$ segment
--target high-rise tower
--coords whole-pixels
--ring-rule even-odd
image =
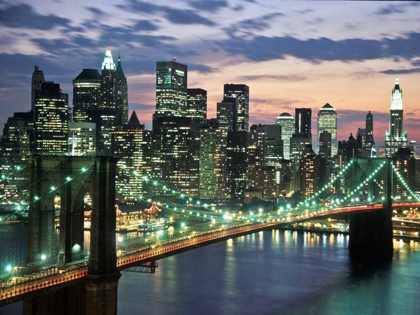
[[[101,95],[101,76],[96,69],[84,69],[73,81],[73,122],[85,122],[88,120],[87,115],[87,110],[99,109],[100,105]]]
[[[186,116],[187,110],[187,78],[188,68],[186,65],[176,62],[175,58],[171,61],[158,61],[156,65],[156,112],[154,116],[155,118],[166,116]]]
[[[385,139],[386,156],[389,157],[393,156],[398,150],[400,148],[407,147],[407,132],[403,132],[403,111],[402,90],[399,84],[399,78],[397,77],[395,81],[395,85],[392,91],[391,99],[390,118],[390,123],[389,132],[386,132]]]
[[[41,90],[41,84],[45,82],[43,71],[39,69],[40,68],[36,65],[34,69],[34,71],[32,75],[31,94],[31,109],[34,114],[35,110],[35,102],[36,94],[40,92]]]
[[[43,155],[64,155],[68,150],[68,136],[69,128],[68,126],[69,118],[68,95],[61,92],[60,85],[53,82],[46,82],[42,84],[40,92],[36,94],[35,107],[35,153]]]
[[[337,113],[333,106],[327,103],[319,110],[318,115],[318,131],[317,129],[318,135],[317,139],[318,141],[318,146],[320,146],[321,139],[320,139],[322,132],[326,131],[331,134],[331,154],[330,156],[334,157],[337,153]]]
[[[281,138],[283,141],[283,153],[284,159],[289,160],[290,158],[290,140],[294,134],[295,128],[294,129],[295,124],[293,116],[288,113],[282,113],[277,117],[276,124],[281,126]]]
[[[116,84],[116,98],[117,122],[118,125],[125,125],[128,121],[128,97],[127,80],[124,74],[121,64],[121,56],[118,57],[118,62],[115,74]]]
[[[110,46],[108,46],[101,69],[101,97],[100,108],[103,109],[116,110],[116,82],[115,69],[116,69],[115,65],[110,48]]]
[[[374,138],[373,133],[373,116],[370,110],[366,117],[365,138],[363,143],[362,154],[363,157],[376,157],[376,151]]]
[[[224,84],[224,99],[228,99],[235,98],[238,100],[237,111],[237,131],[248,131],[249,121],[249,87],[244,84]]]

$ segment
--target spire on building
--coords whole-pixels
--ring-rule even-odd
[[[104,61],[103,61],[101,69],[111,70],[115,70],[115,64],[113,60],[112,54],[110,48],[110,46],[108,46],[105,54]]]
[[[118,60],[116,71],[116,77],[119,78],[123,78],[125,77],[124,73],[122,69],[121,62],[121,58],[119,53]]]
[[[403,110],[402,94],[402,90],[400,87],[399,82],[399,78],[397,77],[395,81],[395,86],[393,90],[392,89],[391,106],[391,110]]]

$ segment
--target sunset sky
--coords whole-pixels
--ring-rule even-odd
[[[244,83],[250,87],[250,123],[274,123],[277,116],[284,111],[294,114],[294,107],[311,107],[313,111],[313,134],[315,134],[317,111],[327,102],[334,106],[338,113],[338,140],[348,139],[350,132],[356,133],[358,127],[364,127],[365,114],[371,109],[375,120],[375,141],[381,146],[388,123],[391,92],[397,75],[403,91],[404,127],[408,132],[409,140],[420,140],[420,65],[420,2],[343,2],[235,0],[186,0],[182,1],[156,0],[151,2],[131,0],[97,1],[0,0],[0,125],[15,111],[26,111],[30,109],[30,84],[33,68],[36,63],[44,72],[46,79],[60,83],[64,93],[69,93],[69,102],[72,106],[72,80],[85,68],[99,69],[109,41],[115,61],[121,51],[122,65],[127,78],[130,111],[135,109],[141,121],[150,129],[152,114],[155,109],[155,69],[157,60],[170,60],[174,56],[189,67],[188,85],[192,88],[199,87],[208,90],[208,118],[215,117],[216,103],[222,99],[223,83]]]

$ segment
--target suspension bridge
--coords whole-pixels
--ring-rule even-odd
[[[390,159],[355,159],[350,162],[318,191],[305,200],[296,204],[284,204],[273,210],[259,209],[245,213],[225,210],[171,189],[158,181],[131,170],[144,184],[152,186],[155,193],[143,193],[138,199],[155,200],[160,207],[174,218],[169,228],[121,239],[116,237],[115,178],[118,160],[108,157],[34,157],[30,164],[30,183],[24,188],[30,191],[30,202],[7,201],[19,209],[23,206],[29,206],[28,239],[26,251],[26,261],[2,261],[0,276],[0,306],[18,301],[24,300],[24,314],[116,314],[118,280],[122,271],[172,255],[216,242],[278,226],[329,217],[348,215],[350,219],[350,250],[392,252],[393,231],[391,218],[394,208],[420,207],[420,200]],[[85,248],[83,223],[84,197],[88,192],[92,199],[92,209],[90,235],[90,248]],[[61,202],[58,234],[55,227],[54,199],[59,192]],[[5,242],[2,247],[11,246]]]

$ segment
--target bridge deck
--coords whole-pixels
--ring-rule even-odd
[[[303,213],[284,219],[276,219],[274,212],[261,223],[239,223],[233,226],[205,231],[198,233],[193,236],[187,236],[180,238],[176,238],[162,242],[156,247],[153,245],[140,247],[130,251],[125,251],[117,260],[117,265],[120,271],[131,266],[149,261],[156,260],[198,247],[221,241],[226,239],[256,232],[283,224],[295,223],[333,215],[350,213],[382,210],[384,206],[380,204],[378,205],[361,205],[349,207],[326,210],[321,210],[307,214]],[[13,278],[7,283],[0,283],[0,306],[47,293],[58,288],[73,284],[78,281],[82,281],[88,272],[88,261],[77,264],[74,264],[63,268],[55,267],[37,273],[24,278]],[[402,203],[393,205],[393,207],[420,206],[420,203]]]

